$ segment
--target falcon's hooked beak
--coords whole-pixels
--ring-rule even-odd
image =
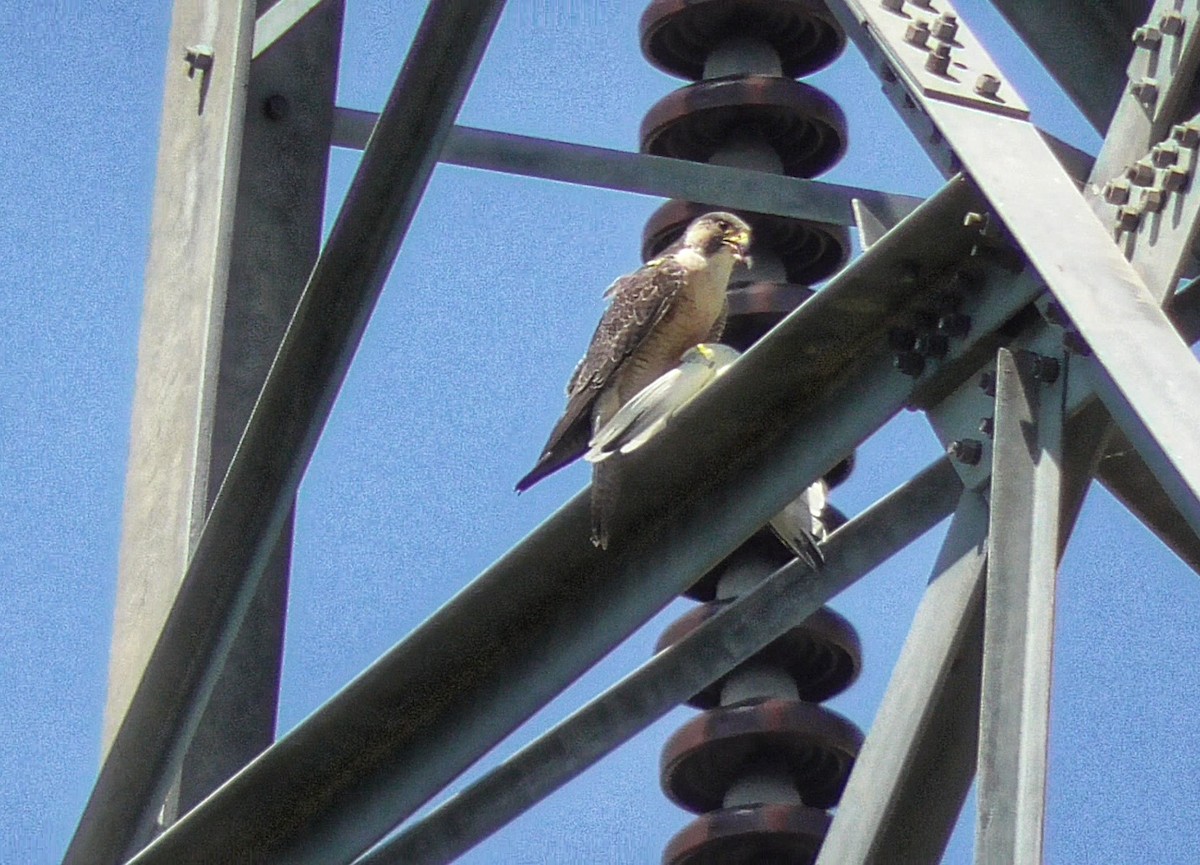
[[[742,230],[735,233],[731,233],[723,238],[722,242],[732,249],[735,261],[742,262],[748,267],[752,264],[748,252],[750,241],[749,231]]]

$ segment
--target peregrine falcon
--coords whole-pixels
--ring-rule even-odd
[[[593,436],[584,457],[596,470],[606,465],[610,472],[619,468],[620,457],[637,449],[663,429],[679,410],[716,379],[740,356],[737,350],[721,344],[699,344],[685,352],[679,365],[665,373],[631,398]],[[814,570],[822,564],[823,556],[816,542],[826,537],[825,514],[827,488],[823,480],[818,480],[769,522],[772,530],[794,555]],[[593,485],[593,533],[603,536],[614,500],[598,496],[598,489]]]
[[[712,212],[693,220],[678,241],[633,273],[617,279],[604,293],[610,300],[586,352],[568,382],[566,411],[553,429],[535,467],[515,485],[518,493],[579,457],[587,448],[590,436],[602,427],[631,396],[677,365],[683,352],[701,341],[718,339],[724,326],[727,284],[735,262],[747,260],[751,229],[741,218],[727,212]],[[593,537],[598,546],[605,546],[605,538]]]

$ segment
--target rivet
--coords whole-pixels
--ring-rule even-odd
[[[983,73],[977,78],[974,88],[975,92],[981,96],[990,97],[996,97],[1001,85],[1001,79],[994,75],[987,73]]]
[[[1162,32],[1157,28],[1149,26],[1143,26],[1136,28],[1133,34],[1133,42],[1139,47],[1150,49],[1158,48],[1162,40]]]
[[[1111,204],[1118,205],[1126,203],[1129,199],[1130,191],[1130,184],[1128,180],[1124,178],[1117,178],[1107,183],[1103,189],[1102,194],[1105,201]]]
[[[925,47],[928,41],[930,34],[930,29],[928,24],[923,21],[915,21],[906,28],[904,39],[910,44],[919,47]]]
[[[934,22],[932,28],[932,35],[939,40],[949,42],[955,39],[959,26],[955,15],[950,13],[943,13]]]
[[[1160,20],[1159,27],[1163,33],[1173,36],[1179,36],[1183,31],[1185,27],[1185,19],[1179,12],[1173,11],[1164,14]]]
[[[975,439],[963,439],[952,442],[947,451],[950,455],[963,464],[972,466],[978,464],[981,460],[983,448],[982,443]]]
[[[1126,176],[1134,185],[1141,186],[1149,186],[1154,182],[1155,176],[1155,171],[1153,166],[1148,162],[1143,159],[1126,168]]]
[[[942,42],[935,46],[932,52],[927,56],[925,64],[926,70],[934,74],[943,75],[948,71],[952,47],[949,43]]]

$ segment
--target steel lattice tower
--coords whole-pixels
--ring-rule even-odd
[[[703,815],[668,845],[664,862],[938,862],[972,780],[978,782],[977,862],[1041,862],[1055,581],[1059,560],[1092,479],[1102,482],[1189,564],[1200,562],[1200,369],[1188,346],[1200,336],[1196,259],[1200,4],[1194,0],[993,1],[1105,139],[1095,158],[1050,139],[948,0],[653,0],[641,19],[647,59],[691,83],[663,98],[643,121],[639,155],[453,126],[501,11],[499,0],[433,0],[380,115],[335,106],[342,0],[177,0],[173,18],[127,495],[103,769],[64,861],[77,865],[214,863],[236,850],[245,862],[448,862],[682,702],[706,710],[667,743],[663,778],[670,795]],[[645,228],[644,253],[650,257],[702,206],[744,212],[760,239],[763,268],[732,287],[730,341],[749,351],[637,456],[615,520],[615,550],[589,545],[587,493],[579,495],[310,718],[272,742],[295,493],[376,300],[437,160],[669,197]],[[874,724],[866,735],[816,704],[853,681],[861,662],[855,630],[823,604],[945,517],[952,523]],[[926,201],[816,181],[847,147],[838,106],[798,79],[834,60],[848,39],[865,57],[890,100],[947,181]],[[810,483],[845,478],[857,446],[903,408],[925,411],[948,454],[849,521],[835,515],[818,572],[784,556],[761,528]],[[684,591],[707,603],[668,630],[654,659],[370,854],[365,852],[650,616]],[[330,146],[365,149],[345,204],[323,247],[319,225]],[[848,226],[858,227],[863,253],[849,262]]]

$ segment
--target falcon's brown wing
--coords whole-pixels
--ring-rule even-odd
[[[616,281],[607,292],[613,299],[603,315],[585,355],[574,371],[567,388],[568,403],[563,415],[555,426],[539,459],[532,471],[517,483],[516,490],[522,491],[580,456],[586,449],[591,433],[592,407],[605,386],[613,380],[620,367],[661,321],[686,285],[688,271],[672,257],[661,257],[648,263],[633,273]]]

